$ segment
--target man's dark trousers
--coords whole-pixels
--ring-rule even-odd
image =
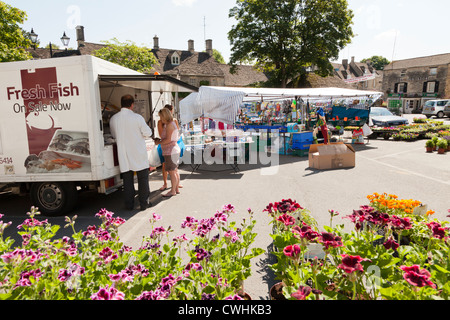
[[[137,176],[138,184],[138,199],[142,210],[147,209],[150,194],[149,181],[149,168],[136,172]],[[136,192],[134,185],[134,171],[127,171],[129,172],[122,173],[122,177],[124,185],[124,190],[125,204],[126,208],[130,210],[134,209],[134,199]]]

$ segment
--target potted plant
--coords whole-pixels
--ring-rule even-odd
[[[432,141],[431,139],[426,141],[426,149],[427,153],[432,153],[435,148],[435,144],[433,140]]]
[[[438,149],[438,154],[444,154],[446,152],[447,148],[448,145],[447,140],[443,139],[439,139],[436,145]]]
[[[444,136],[443,139],[447,141],[447,151],[450,151],[450,135],[446,136]]]

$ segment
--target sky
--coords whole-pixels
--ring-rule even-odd
[[[71,39],[69,46],[76,47],[76,25],[84,25],[85,41],[97,43],[115,38],[122,42],[130,40],[136,44],[152,48],[155,34],[159,37],[160,48],[183,50],[188,50],[188,40],[194,40],[195,51],[205,51],[205,39],[213,39],[213,48],[221,52],[227,62],[231,54],[231,47],[227,35],[236,21],[228,17],[230,9],[236,4],[236,0],[55,0],[2,0],[6,3],[27,12],[27,19],[21,27],[29,31],[33,28],[39,36],[41,46],[45,46],[50,42],[61,45],[60,39],[64,31]],[[353,29],[355,35],[351,44],[342,50],[337,62],[354,57],[356,61],[376,55],[386,57],[389,61],[446,53],[450,53],[450,42],[447,35],[450,4],[449,0],[348,0],[349,8],[354,12]]]

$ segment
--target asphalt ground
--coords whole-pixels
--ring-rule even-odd
[[[237,211],[236,220],[246,216],[248,208],[252,209],[258,222],[254,230],[258,234],[253,246],[265,249],[266,253],[253,260],[253,275],[245,281],[245,291],[255,300],[269,299],[269,288],[276,282],[268,265],[274,261],[269,252],[272,242],[270,236],[271,228],[269,216],[262,211],[269,203],[289,198],[295,200],[303,207],[309,209],[321,228],[330,223],[328,210],[333,209],[341,214],[335,218],[334,223],[345,224],[347,231],[351,230],[348,219],[341,219],[360,206],[368,204],[367,196],[376,192],[394,194],[403,199],[412,199],[420,201],[436,212],[434,217],[443,220],[448,220],[447,215],[450,208],[450,153],[439,155],[435,152],[431,154],[425,153],[425,141],[407,142],[398,142],[372,139],[367,145],[356,145],[356,167],[351,169],[329,170],[322,171],[309,168],[309,163],[306,157],[285,156],[281,155],[277,166],[251,164],[239,165],[240,172],[236,172],[228,165],[201,166],[197,172],[192,173],[189,165],[180,166],[181,181],[184,187],[179,195],[165,200],[158,189],[162,186],[161,170],[154,172],[150,177],[151,199],[154,206],[144,211],[128,211],[124,210],[120,191],[110,195],[101,195],[94,193],[85,193],[80,195],[77,208],[70,216],[77,215],[76,230],[85,230],[88,225],[99,224],[99,220],[93,216],[103,207],[128,221],[119,229],[121,241],[134,248],[140,247],[142,237],[151,234],[149,219],[154,212],[163,217],[159,225],[174,228],[174,236],[186,233],[186,229],[181,229],[181,223],[186,216],[193,216],[198,219],[210,217],[225,204],[233,204]],[[21,239],[16,239],[17,225],[23,222],[30,207],[29,198],[13,195],[0,195],[0,213],[4,214],[3,221],[12,221],[13,225],[5,231],[5,237],[12,237],[19,243]],[[57,237],[71,234],[71,230],[62,228],[65,224],[64,217],[43,217],[51,223],[62,225]]]

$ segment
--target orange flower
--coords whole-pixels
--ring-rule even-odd
[[[436,213],[434,212],[436,211],[430,210],[428,212],[427,210],[426,216],[430,216]]]

